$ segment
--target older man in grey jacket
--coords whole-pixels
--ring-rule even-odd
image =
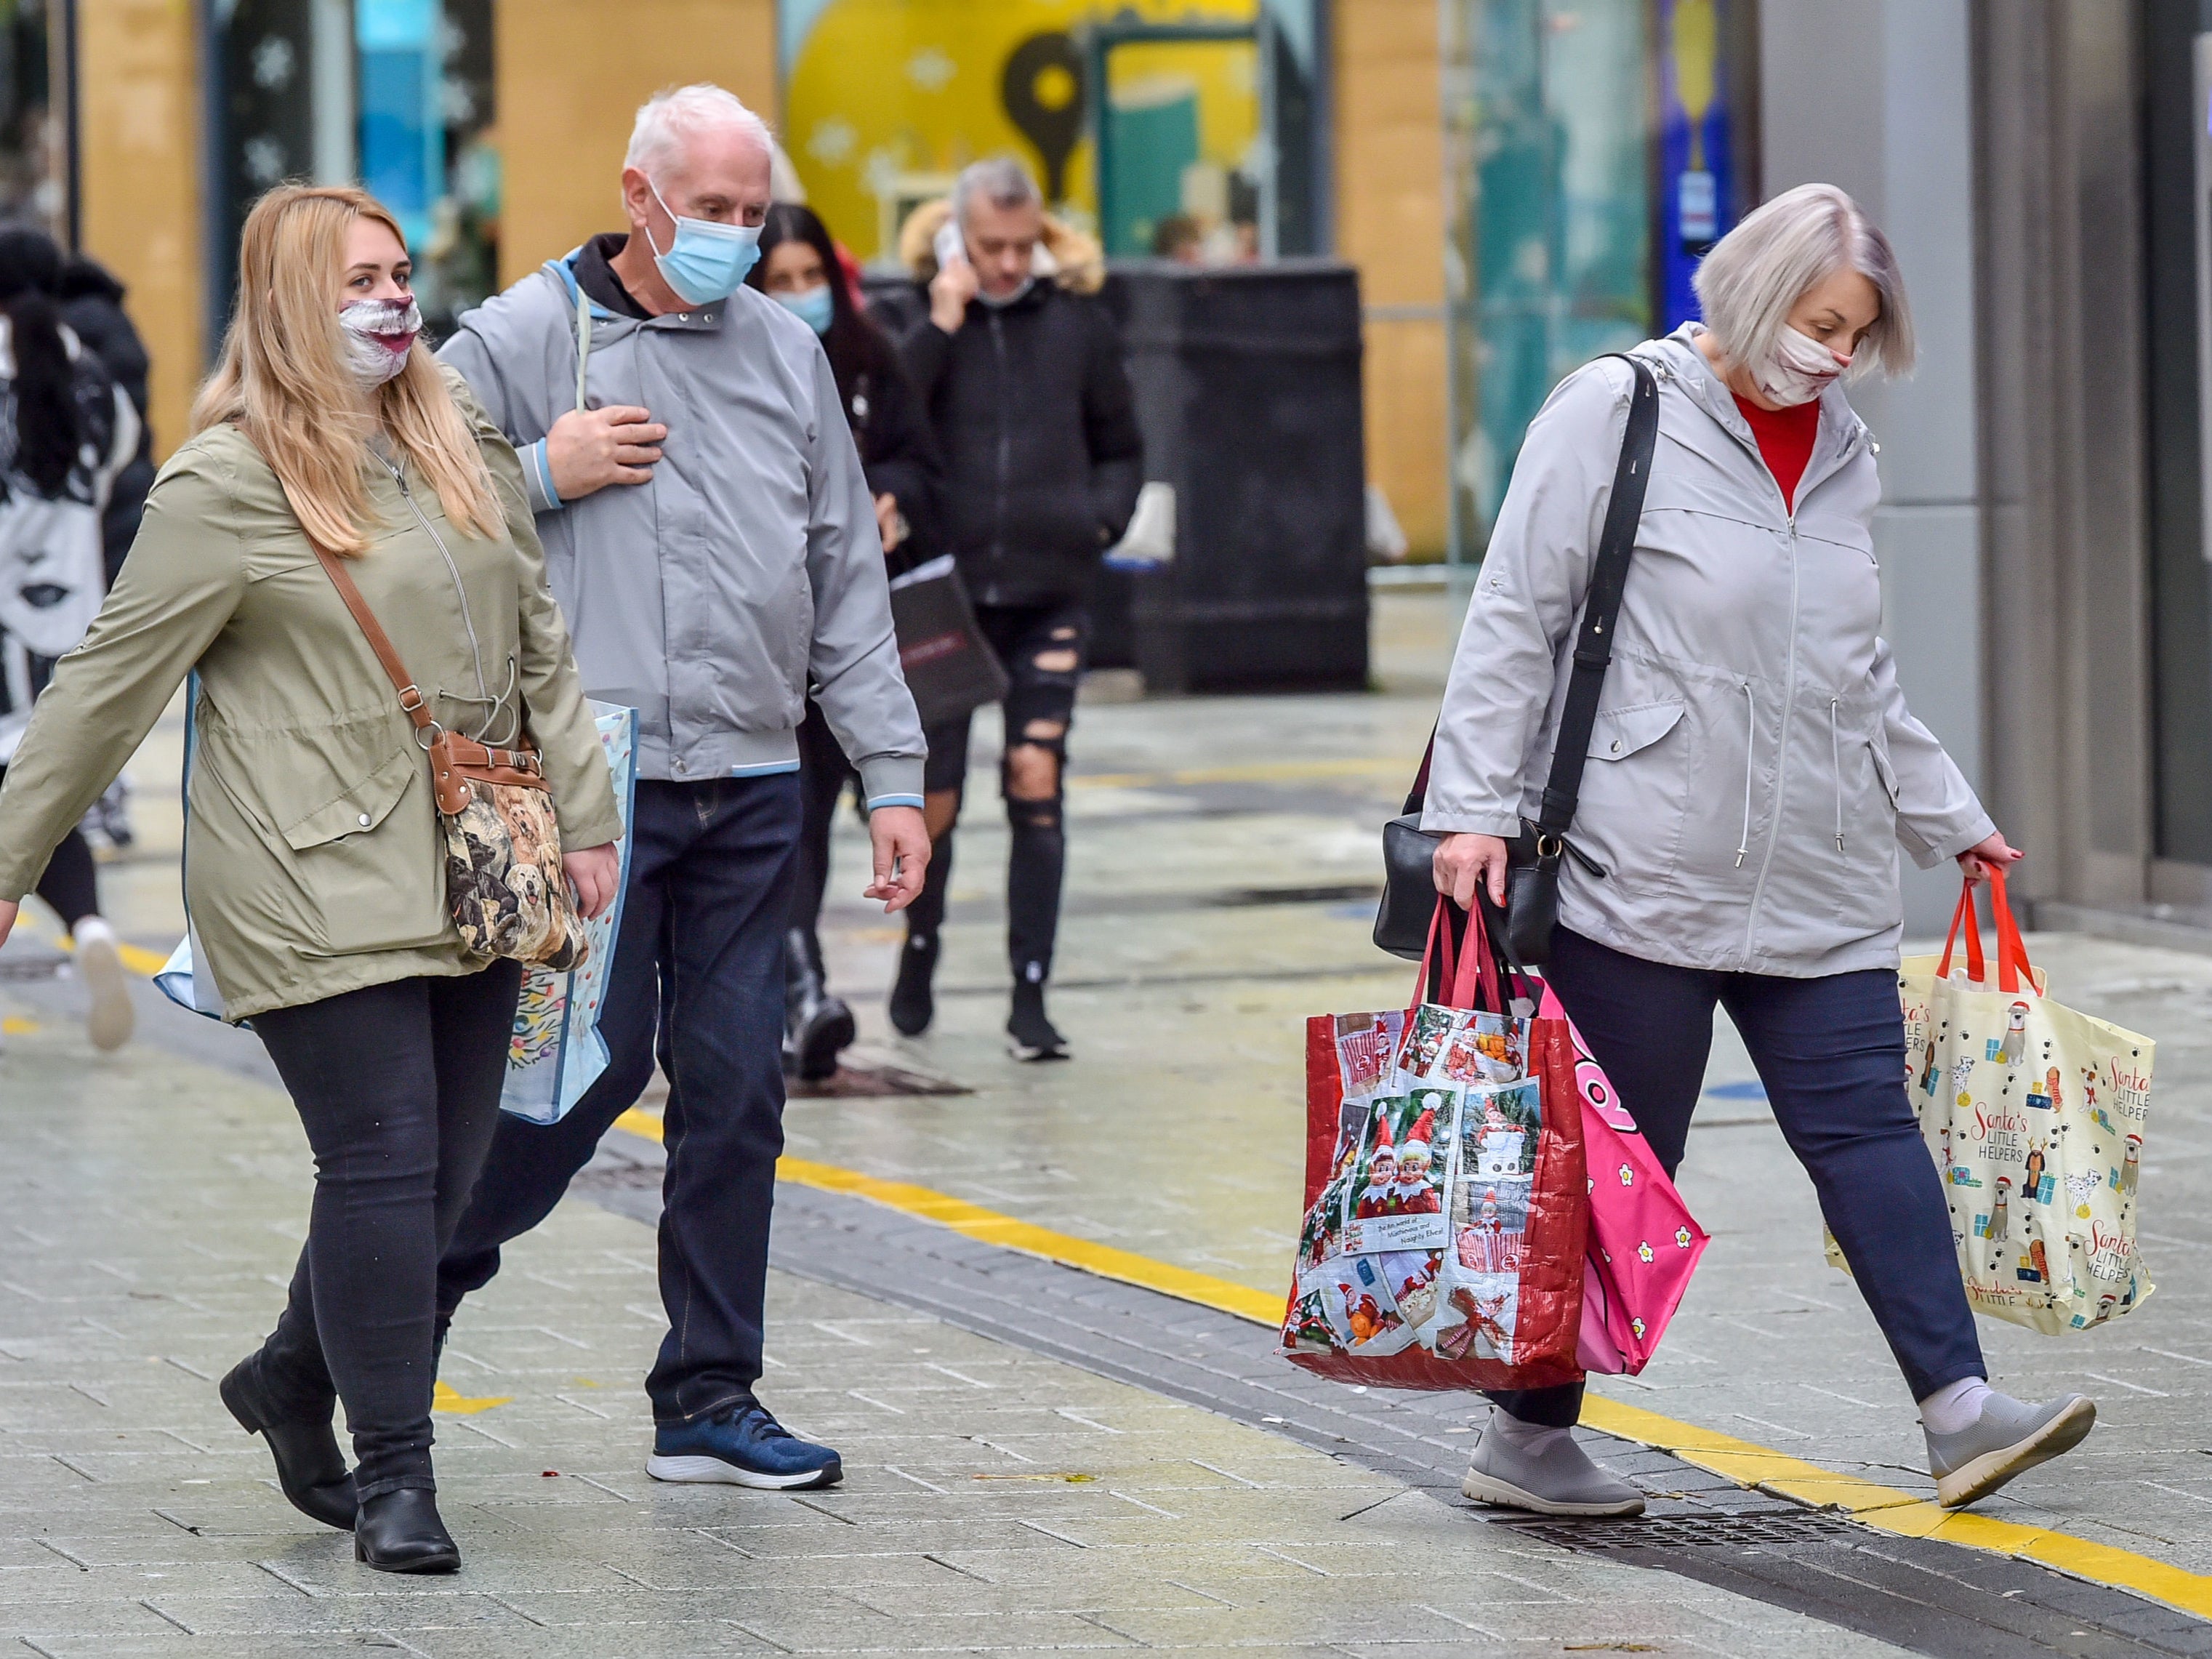
[[[638,708],[640,779],[632,820],[631,873],[600,1024],[612,1062],[565,1121],[546,1127],[504,1119],[472,1202],[441,1267],[441,1316],[497,1272],[500,1245],[542,1220],[606,1129],[643,1091],[658,1053],[669,1080],[659,1281],[672,1326],[647,1384],[657,1420],[653,1476],[770,1487],[828,1486],[842,1474],[836,1452],[787,1434],[757,1399],[774,1165],[781,1147],[782,936],[800,813],[796,735],[809,690],[860,776],[870,809],[875,876],[866,894],[897,910],[918,892],[930,848],[921,815],[923,734],[899,669],[875,509],[823,349],[809,327],[744,283],[770,198],[770,143],[765,125],[726,91],[701,84],[657,95],[641,110],[621,179],[629,232],[597,237],[468,314],[441,355],[465,374],[520,451],[550,574],[591,696]]]

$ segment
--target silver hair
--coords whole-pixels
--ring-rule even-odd
[[[1910,372],[1917,351],[1904,280],[1889,242],[1846,192],[1829,184],[1800,185],[1765,203],[1743,219],[1708,252],[1695,271],[1693,285],[1708,325],[1731,363],[1761,364],[1771,355],[1791,309],[1808,290],[1839,270],[1852,269],[1869,278],[1878,295],[1879,312],[1854,357],[1853,375],[1874,367],[1893,376]]]
[[[687,141],[696,134],[719,127],[732,127],[754,139],[772,157],[775,152],[768,123],[727,90],[706,82],[665,89],[656,94],[639,108],[624,160],[625,167],[636,167],[656,179],[679,159]]]
[[[965,228],[969,202],[979,196],[1003,211],[1030,204],[1042,208],[1042,196],[1032,175],[1020,161],[1010,156],[997,156],[971,163],[957,175],[950,195],[954,216]]]

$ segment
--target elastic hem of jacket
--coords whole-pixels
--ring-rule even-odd
[[[902,793],[869,799],[866,803],[867,810],[871,811],[885,808],[902,806],[918,809],[924,807],[925,800],[922,795]]]
[[[526,491],[533,514],[561,509],[565,504],[554,487],[550,476],[547,440],[542,439],[519,451],[524,464]]]

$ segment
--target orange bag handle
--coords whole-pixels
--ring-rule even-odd
[[[2017,994],[2023,978],[2029,989],[2040,995],[2034,970],[2027,953],[2023,939],[2009,906],[2004,871],[1994,866],[1986,866],[1991,889],[1992,911],[1998,937],[2000,990]]]
[[[1966,933],[1969,979],[1978,984],[1985,980],[1986,968],[1971,880],[1964,882],[1947,938],[1937,975],[1938,980],[1947,980],[1950,977],[1954,950],[1962,927]]]

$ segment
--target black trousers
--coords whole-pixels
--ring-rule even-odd
[[[818,921],[828,884],[833,821],[846,787],[858,777],[813,699],[808,699],[805,719],[797,732],[801,763],[802,819],[793,878],[789,927],[806,936],[810,961],[819,963]]]
[[[253,1024],[298,1109],[317,1163],[310,1230],[276,1327],[263,1346],[264,1374],[285,1420],[328,1420],[333,1398],[343,1400],[356,1452],[358,1494],[365,1499],[398,1487],[434,1488],[430,1455],[437,1264],[475,1183],[495,1127],[522,973],[520,963],[501,960],[466,976],[408,978],[255,1016]]]
[[[974,607],[980,629],[1006,668],[1010,684],[1002,707],[1006,748],[1030,744],[1049,750],[1060,763],[1060,787],[1049,799],[1024,800],[1006,793],[1003,761],[1001,790],[1011,831],[1006,896],[1009,963],[1016,981],[1040,984],[1049,976],[1054,951],[1066,859],[1063,809],[1067,734],[1073,720],[1090,629],[1088,610],[1078,600],[1037,605]],[[951,789],[964,795],[971,719],[965,717],[927,730],[926,790],[933,794]],[[907,911],[909,935],[933,936],[942,926],[954,849],[954,831],[950,829],[936,841],[922,891]]]
[[[787,774],[691,783],[640,780],[631,815],[631,869],[599,1025],[611,1054],[608,1068],[560,1122],[541,1126],[509,1115],[500,1122],[480,1182],[439,1270],[438,1308],[445,1317],[498,1272],[501,1247],[549,1214],[606,1130],[645,1091],[657,1058],[670,1084],[663,1124],[667,1160],[659,1242],[660,1291],[671,1326],[646,1384],[657,1423],[682,1423],[715,1416],[748,1401],[762,1372],[766,1268],[776,1161],[782,1149],[784,939],[800,811],[799,776]]]
[[[1808,979],[1698,970],[1650,962],[1559,929],[1545,975],[1670,1178],[1681,1161],[1709,1055],[1715,1008],[1725,1007],[1745,1042],[1787,1141],[1813,1180],[1822,1212],[1916,1401],[1959,1379],[1987,1375],[1954,1253],[1947,1201],[1905,1090],[1904,1031],[1893,971],[1872,969]],[[1493,1393],[1489,1397],[1524,1423],[1566,1427],[1577,1420],[1583,1386]]]

